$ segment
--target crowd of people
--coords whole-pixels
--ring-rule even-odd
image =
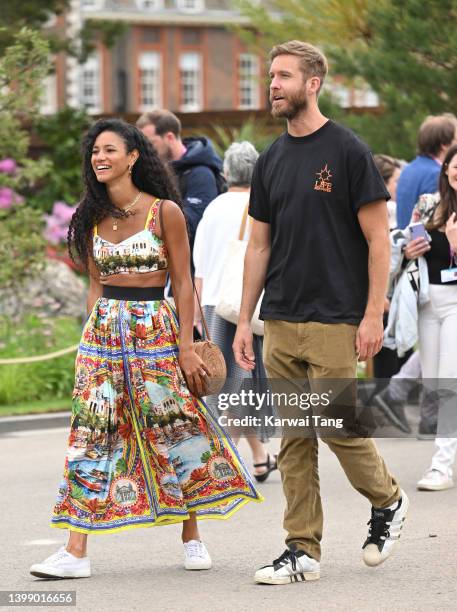
[[[181,522],[186,570],[211,569],[211,558],[200,537],[196,518],[224,518],[249,501],[263,501],[236,447],[241,431],[221,429],[217,417],[217,401],[194,396],[188,387],[203,389],[209,370],[193,345],[205,326],[224,355],[228,372],[224,391],[239,391],[246,383],[266,392],[269,381],[307,380],[311,390],[319,394],[327,380],[356,380],[357,362],[373,359],[375,377],[386,382],[378,386],[370,400],[394,426],[409,434],[413,428],[405,408],[411,388],[422,381],[420,433],[436,436],[436,450],[429,468],[417,484],[419,489],[436,490],[453,487],[452,468],[457,448],[457,437],[440,433],[441,406],[450,399],[443,381],[457,379],[457,119],[450,114],[426,118],[419,130],[417,158],[408,164],[384,154],[374,155],[354,133],[321,114],[318,97],[329,69],[323,52],[308,43],[292,41],[275,46],[270,53],[270,100],[273,117],[286,119],[288,129],[260,155],[250,142],[234,142],[221,160],[207,137],[182,138],[180,120],[167,109],[144,113],[133,126],[112,118],[94,124],[84,139],[84,196],[70,224],[69,251],[86,265],[90,279],[88,314],[77,358],[72,421],[65,465],[51,524],[70,530],[68,544],[29,571],[40,578],[74,578],[91,576],[86,536],[137,527]],[[254,480],[262,484],[273,470],[280,469],[285,499],[286,551],[255,572],[256,583],[279,584],[319,579],[323,519],[319,487],[318,436],[283,435],[279,456],[269,453],[265,444],[274,433],[263,424],[243,429],[252,452]],[[389,470],[371,437],[319,435],[336,455],[352,486],[370,501],[372,509],[362,557],[367,566],[376,566],[388,559],[399,540],[409,505],[408,496]],[[216,312],[231,241],[246,241],[242,295],[237,325]],[[264,334],[252,332],[251,322],[260,297]],[[203,304],[204,327],[196,302]],[[255,413],[254,403],[241,414]],[[230,414],[242,416],[235,404]]]

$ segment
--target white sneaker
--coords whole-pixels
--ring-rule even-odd
[[[256,583],[277,585],[303,581],[318,580],[320,576],[320,566],[319,562],[307,556],[305,552],[300,550],[295,550],[287,549],[284,553],[270,565],[265,566],[256,571],[254,578]]]
[[[435,491],[448,489],[454,487],[454,483],[452,478],[448,475],[443,473],[436,469],[430,468],[424,475],[417,483],[417,489],[422,490]]]
[[[400,537],[402,528],[406,517],[409,505],[409,500],[404,491],[401,492],[402,497],[390,507],[386,508],[372,508],[370,521],[368,522],[369,528],[368,536],[363,546],[364,551],[363,558],[366,565],[371,566],[376,566],[382,563],[389,557],[396,545]]]
[[[91,577],[90,561],[88,557],[78,558],[68,552],[64,546],[41,563],[35,564],[30,567],[30,573],[34,576],[41,578],[76,578]]]
[[[185,555],[185,560],[184,565],[186,570],[204,570],[211,569],[212,563],[210,556],[205,546],[201,541],[195,540],[191,540],[184,543]]]

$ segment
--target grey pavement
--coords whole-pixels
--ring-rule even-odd
[[[201,533],[213,558],[214,569],[206,572],[187,572],[183,569],[179,526],[138,529],[110,535],[102,534],[88,538],[93,577],[84,580],[41,581],[27,574],[29,566],[49,555],[66,541],[67,531],[49,528],[49,519],[63,466],[68,430],[47,428],[6,433],[1,438],[2,527],[3,561],[0,567],[0,590],[77,591],[77,611],[114,612],[129,610],[156,610],[162,612],[251,611],[369,611],[455,611],[457,607],[457,489],[434,493],[417,492],[414,485],[432,456],[434,442],[409,439],[379,440],[378,444],[387,462],[410,497],[411,507],[404,532],[394,556],[378,568],[366,568],[361,559],[361,547],[366,535],[370,509],[368,502],[350,487],[334,455],[322,443],[320,454],[321,483],[325,521],[320,581],[279,586],[256,585],[252,579],[255,568],[269,562],[283,551],[282,513],[284,505],[279,475],[277,471],[260,488],[266,499],[263,504],[249,504],[227,521],[208,521],[200,523]],[[246,444],[242,440],[240,448],[248,463],[250,458]],[[276,450],[279,440],[273,440],[270,446]]]

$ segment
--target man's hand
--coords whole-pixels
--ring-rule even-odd
[[[356,353],[357,351],[359,361],[364,361],[375,356],[381,349],[383,344],[383,323],[382,316],[370,315],[365,314],[365,315],[358,328],[356,338]]]
[[[251,328],[248,323],[239,323],[237,329],[232,347],[233,349],[236,362],[241,368],[247,371],[252,371],[255,367],[255,357],[253,349],[253,336]]]

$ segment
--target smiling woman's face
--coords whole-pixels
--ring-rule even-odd
[[[106,131],[100,134],[96,139],[92,150],[91,163],[96,177],[99,182],[107,183],[129,173],[129,166],[133,164],[136,159],[135,152],[127,153],[126,146],[123,138],[114,132]]]

